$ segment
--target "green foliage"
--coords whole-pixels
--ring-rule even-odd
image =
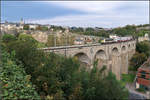
[[[44,26],[42,27],[42,31],[48,31],[48,27]]]
[[[131,67],[134,67],[131,69],[135,71],[147,60],[147,56],[143,53],[140,53],[136,52],[131,59],[130,62]]]
[[[17,38],[13,35],[9,34],[4,34],[2,38],[2,42],[7,43],[13,41],[17,40],[15,39]]]
[[[141,24],[136,27],[145,27],[150,26],[150,24],[142,24],[144,25]]]
[[[110,31],[110,33],[116,34],[120,36],[126,36],[130,35],[134,37],[144,36],[146,33],[150,33],[150,31],[148,29],[144,29],[144,27],[149,26],[149,24],[144,24],[146,25],[141,25],[137,26],[133,25],[127,25],[124,27],[115,28]],[[139,28],[141,29],[138,29]]]
[[[63,33],[65,30],[66,29],[60,26],[53,26],[52,24],[51,29],[54,31],[62,30]]]
[[[29,24],[28,26],[27,24],[23,26],[24,31],[25,30],[29,30],[30,26],[29,28]]]
[[[136,44],[136,51],[137,51],[133,56],[130,61],[130,65],[129,70],[136,71],[137,71],[138,68],[146,61],[150,54],[150,42],[146,41],[142,41],[144,42],[140,42]]]
[[[99,40],[98,43],[102,43],[102,40]]]
[[[104,81],[103,86],[104,87],[103,90],[104,91],[103,95],[104,95],[104,99],[106,98],[107,99],[127,99],[128,97],[128,90],[125,88],[126,87],[121,85],[120,81],[117,81],[115,75],[110,72],[108,75],[109,76],[105,76],[107,77],[103,79],[105,80],[102,81]],[[106,95],[104,94],[108,94],[109,95]],[[111,88],[106,88],[109,87]]]
[[[94,29],[89,27],[88,29],[87,27],[85,31],[92,32],[94,32]]]
[[[20,34],[18,38],[19,41],[31,42],[33,44],[37,44],[38,43],[31,35],[25,34]]]
[[[90,35],[104,37],[109,37],[109,32],[104,30],[100,30],[96,31],[94,28],[90,28],[90,27],[85,29],[85,31],[83,28],[79,27],[80,28],[71,29],[70,31],[73,33],[81,34],[86,35]]]
[[[55,40],[56,42],[54,35],[48,35],[48,39],[46,44],[48,47],[55,46]]]
[[[97,30],[93,29],[95,28],[90,28],[90,27],[85,29],[84,31],[84,29],[79,27],[80,28],[75,28],[70,30],[71,32],[79,34],[90,35],[98,36],[103,37],[109,37],[110,32],[111,33],[116,34],[119,36],[129,36],[129,35],[134,37],[143,36],[144,36],[145,33],[149,33],[150,35],[150,31],[146,29],[142,29],[142,28],[138,30],[136,29],[140,26],[131,25],[127,25],[124,27],[115,28],[111,30],[103,30],[105,29]],[[143,27],[143,28],[149,25],[143,25],[139,27]]]
[[[10,52],[14,50],[16,51],[16,58],[23,63],[28,74],[29,73],[33,71],[35,66],[37,66],[41,63],[42,55],[42,51],[41,53],[39,49],[39,52],[36,48],[36,45],[35,44],[31,44],[33,43],[29,41],[24,42],[26,41],[15,41],[17,42],[13,42],[8,45],[9,46],[8,51]]]
[[[115,75],[110,72],[109,71],[108,75],[103,74],[106,67],[104,66],[102,69],[98,70],[96,66],[98,65],[96,64],[94,64],[94,66],[92,70],[88,74],[86,71],[82,71],[81,79],[83,86],[83,100],[91,100],[108,99],[127,99],[128,97],[128,93],[124,86],[122,86],[120,82],[116,80]]]
[[[150,30],[144,29],[142,29],[138,31],[137,34],[139,36],[144,36],[145,34],[149,34],[150,36]]]
[[[44,43],[39,42],[37,45],[37,48],[42,48],[46,47],[46,44]]]
[[[74,33],[79,33],[79,34],[85,31],[84,30],[82,27],[78,27],[80,28],[71,29],[70,31]]]
[[[136,74],[122,74],[122,81],[126,83],[132,83],[134,81]]]
[[[142,88],[135,89],[139,92],[146,93],[146,90],[143,88]]]
[[[127,26],[121,28],[121,27],[113,29],[112,32],[114,34],[118,34],[116,35],[123,36],[130,35],[134,36],[136,31],[136,27],[131,25],[127,25]]]
[[[108,38],[109,36],[109,32],[105,31],[106,30],[101,30],[101,32],[100,30],[98,34],[97,32],[98,36],[99,36]]]
[[[42,57],[42,53],[39,49],[38,51],[37,48],[38,42],[31,37],[30,35],[22,34],[21,34],[16,41],[10,41],[9,43],[5,44],[5,46],[6,48],[4,49],[10,53],[12,52],[10,51],[15,51],[16,53],[15,57],[17,58],[15,59],[18,59],[17,63],[20,63],[20,61],[23,63],[27,73],[29,73],[33,71],[34,70],[34,66],[38,66],[40,64]]]
[[[46,44],[48,47],[55,46],[55,45],[58,46],[73,45],[74,41],[74,36],[67,35],[63,35],[59,36],[60,37],[50,34],[52,35],[48,35],[48,40]]]
[[[62,96],[62,98],[64,98],[64,94],[68,96],[69,97],[73,91],[76,86],[78,82],[79,81],[75,80],[77,71],[78,69],[79,64],[75,60],[71,58],[67,58],[65,59],[64,57],[60,57],[56,55],[51,53],[49,56],[45,56],[48,57],[45,59],[46,61],[42,63],[42,65],[36,68],[33,78],[34,78],[33,83],[38,87],[38,91],[39,91],[41,95],[43,91],[44,96],[45,95],[49,95],[55,98],[55,95],[59,95],[58,94]],[[63,92],[60,92],[61,91]]]
[[[150,54],[150,42],[146,41],[141,42],[137,43],[136,47],[136,51],[140,53],[144,53],[148,58]]]
[[[36,27],[36,30],[44,31],[48,31],[48,27],[44,26],[40,26],[40,25]]]
[[[31,84],[30,79],[31,76],[26,74],[23,67],[21,66],[23,65],[16,65],[15,61],[14,61],[10,59],[14,58],[15,54],[13,51],[11,55],[7,54],[9,53],[3,52],[2,54],[2,58],[0,64],[0,84],[1,90],[0,97],[5,100],[6,99],[38,99],[40,98],[36,92],[35,89],[35,87]]]
[[[101,70],[97,69],[97,62],[94,63],[92,70],[88,71],[86,71],[85,67],[80,66],[79,62],[77,59],[73,58],[68,58],[52,53],[45,53],[42,51],[37,49],[37,47],[36,43],[32,41],[32,39],[28,40],[28,36],[19,36],[17,40],[12,42],[10,42],[6,45],[6,49],[10,54],[12,50],[13,51],[17,52],[16,53],[12,58],[16,61],[18,65],[23,64],[23,67],[28,75],[31,75],[31,81],[36,87],[36,89],[38,93],[43,99],[60,100],[99,100],[99,98],[104,99],[123,99],[127,98],[128,94],[127,90],[125,88],[115,77],[111,72],[107,75],[105,73],[106,66],[104,66]]]

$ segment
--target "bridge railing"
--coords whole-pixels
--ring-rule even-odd
[[[66,46],[62,46],[54,47],[40,48],[44,50],[49,49],[57,49],[70,48],[76,48],[85,47],[96,46],[103,45],[101,43],[97,43],[95,44],[91,44],[79,45]]]
[[[124,43],[122,42],[114,42],[112,43],[107,43],[103,44],[101,43],[89,44],[79,45],[65,46],[51,47],[41,48],[39,49],[46,50],[51,50],[62,49],[73,48],[77,48],[88,47],[95,46],[106,45],[113,44]],[[128,41],[124,41],[127,42],[129,42],[134,41],[136,40],[132,40]]]

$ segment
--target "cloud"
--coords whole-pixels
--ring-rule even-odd
[[[92,15],[70,15],[57,17],[50,19],[33,20],[31,20],[28,22],[35,23],[45,24],[49,23],[53,25],[57,25],[70,26],[87,27],[107,27],[105,28],[116,27],[123,26],[129,24],[143,24],[147,22],[148,18],[148,16],[145,21],[145,17],[140,17],[142,16],[137,17],[136,15],[136,19],[135,21],[135,16],[121,16],[123,15],[117,16],[103,16],[94,14]]]
[[[61,7],[72,9],[81,11],[89,13],[113,13],[111,12],[115,13],[117,11],[115,10],[121,7],[129,7],[129,6],[133,8],[130,9],[135,8],[141,8],[139,9],[146,7],[148,8],[149,1],[60,1],[62,2],[58,1],[53,1],[55,2],[48,2],[57,6],[63,6]],[[127,9],[129,8],[125,8]]]
[[[105,1],[107,2],[101,1],[61,1],[63,2],[58,1],[54,1],[52,2],[47,2],[60,7],[60,6],[65,8],[70,9],[76,10],[84,12],[84,14],[76,15],[71,15],[59,16],[54,18],[37,20],[30,20],[30,22],[35,23],[47,24],[60,25],[71,26],[90,27],[96,27],[94,26],[103,27],[114,27],[123,26],[129,24],[144,24],[149,22],[149,10],[148,1]]]
[[[89,13],[99,13],[105,11],[109,9],[109,10],[114,8],[115,7],[119,4],[121,3],[119,2],[115,2],[111,1],[107,2],[101,1],[85,1],[87,2],[83,1],[71,1],[69,2],[51,2],[55,5],[60,6],[67,8],[81,11]]]

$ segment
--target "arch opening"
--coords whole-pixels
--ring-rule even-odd
[[[135,44],[133,42],[133,47],[135,47]]]
[[[82,65],[86,66],[90,66],[91,59],[90,61],[90,59],[85,53],[81,52],[74,55],[74,57],[78,59]]]
[[[130,44],[129,43],[128,48],[130,48]]]
[[[119,52],[118,48],[116,47],[115,46],[112,50],[112,54],[118,54]]]
[[[98,50],[95,55],[94,60],[94,61],[98,61],[98,66],[97,64],[98,68],[102,68],[105,64],[106,66],[106,58],[107,60],[106,54],[104,50]]]
[[[104,50],[98,50],[95,55],[95,59],[106,59],[106,54]]]
[[[121,50],[124,51],[126,50],[126,47],[124,46],[123,45]]]

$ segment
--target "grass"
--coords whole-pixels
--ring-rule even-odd
[[[146,93],[145,89],[143,88],[142,88],[135,89],[139,92]]]
[[[128,83],[132,83],[133,82],[136,75],[134,74],[122,74],[122,79],[121,79],[123,83],[126,83],[124,84]]]

